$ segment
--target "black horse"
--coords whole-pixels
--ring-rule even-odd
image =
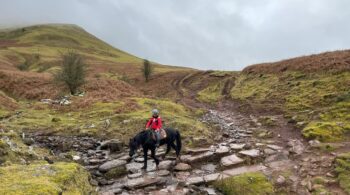
[[[156,143],[155,136],[152,130],[145,130],[137,134],[134,138],[130,139],[129,146],[130,149],[129,154],[131,158],[135,153],[139,146],[142,146],[144,155],[144,165],[141,169],[147,169],[147,156],[148,150],[151,150],[151,156],[155,161],[155,162],[158,167],[159,161],[155,155]],[[167,148],[166,152],[163,157],[165,157],[165,155],[169,153],[170,149],[173,148],[176,152],[177,157],[179,157],[182,144],[181,143],[181,137],[179,131],[171,128],[166,128],[165,130],[167,135],[165,139],[160,140],[160,145],[162,145],[167,144]]]

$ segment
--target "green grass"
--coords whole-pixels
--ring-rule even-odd
[[[4,122],[5,128],[14,129],[18,131],[38,131],[38,130],[56,133],[56,134],[71,135],[82,134],[105,137],[116,137],[123,140],[127,140],[132,136],[145,127],[146,122],[151,116],[150,111],[154,108],[158,108],[161,112],[161,116],[165,122],[163,123],[167,127],[172,127],[180,130],[183,137],[209,136],[211,133],[207,125],[197,120],[198,116],[204,113],[202,110],[191,110],[180,104],[176,104],[170,100],[165,99],[133,98],[129,98],[122,101],[112,102],[99,102],[85,108],[70,109],[68,106],[66,109],[57,109],[48,105],[37,102],[31,102],[28,106],[27,102],[22,102],[18,111],[22,112],[21,116],[10,121]],[[110,118],[111,124],[110,128],[105,128],[105,120]],[[82,101],[78,98],[85,98],[83,97],[78,97],[73,101]]]
[[[222,92],[224,85],[225,82],[223,81],[220,82],[212,84],[206,88],[202,90],[198,93],[197,99],[203,102],[210,103],[216,103],[221,97],[222,99]]]
[[[84,194],[88,194],[94,191],[93,190],[88,181],[89,175],[87,171],[82,167],[75,163],[58,162],[54,164],[50,165],[43,162],[36,162],[29,165],[13,165],[2,167],[0,167],[0,194],[16,195],[21,194]]]
[[[306,125],[302,132],[305,137],[311,139],[319,139],[322,141],[339,141],[348,139],[348,134],[350,127],[349,121],[350,115],[349,109],[350,95],[349,87],[350,85],[350,72],[332,73],[325,73],[321,72],[317,73],[285,72],[280,74],[263,74],[259,75],[253,74],[242,74],[237,78],[234,86],[231,91],[231,97],[265,109],[276,109],[282,111],[289,116],[295,116],[297,122],[304,122]]]
[[[274,194],[274,190],[273,186],[268,180],[262,173],[247,173],[240,175],[236,176],[227,178],[221,181],[217,181],[215,184],[216,187],[226,195],[238,195],[242,194],[247,195],[263,195]]]
[[[341,188],[342,187],[345,191],[346,193],[350,194],[350,153],[345,153],[338,155],[338,157],[336,159],[336,167],[335,169],[338,174],[338,180]]]

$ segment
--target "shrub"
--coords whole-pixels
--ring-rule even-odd
[[[81,55],[73,51],[70,51],[62,55],[62,69],[55,74],[55,79],[57,82],[66,84],[69,89],[71,94],[76,94],[79,87],[85,83],[86,71],[87,66],[84,61]]]
[[[146,59],[144,59],[142,70],[142,72],[145,78],[145,81],[148,82],[151,75],[153,71],[153,69],[151,63]]]

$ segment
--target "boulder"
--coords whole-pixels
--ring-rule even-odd
[[[191,170],[191,166],[185,163],[181,163],[177,164],[174,168],[175,171],[187,171]]]
[[[244,160],[238,157],[234,154],[232,155],[221,158],[220,164],[225,167],[236,165],[241,163],[245,161]]]
[[[170,170],[175,163],[175,161],[167,160],[163,160],[165,161],[161,161],[158,166],[158,169],[165,170]]]
[[[100,149],[105,150],[110,150],[110,152],[118,152],[122,151],[123,147],[123,143],[120,140],[116,139],[110,139],[112,140],[107,140],[101,143],[100,148]]]
[[[127,162],[123,160],[119,160],[118,159],[114,160],[106,162],[100,166],[99,167],[99,171],[103,172],[107,172],[109,170],[117,167],[126,165]]]

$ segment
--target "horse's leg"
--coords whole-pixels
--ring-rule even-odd
[[[167,148],[165,154],[163,155],[163,159],[164,159],[166,155],[170,152],[171,148],[170,144],[167,144]]]
[[[144,169],[146,170],[147,168],[147,158],[148,148],[144,147],[143,149],[144,155],[144,166],[141,168]]]
[[[176,155],[178,159],[179,158],[180,152],[180,151],[176,145],[172,142],[170,144],[172,148],[176,151]]]
[[[159,161],[155,154],[155,148],[152,148],[151,151],[151,156],[155,161],[157,168],[159,164]]]

